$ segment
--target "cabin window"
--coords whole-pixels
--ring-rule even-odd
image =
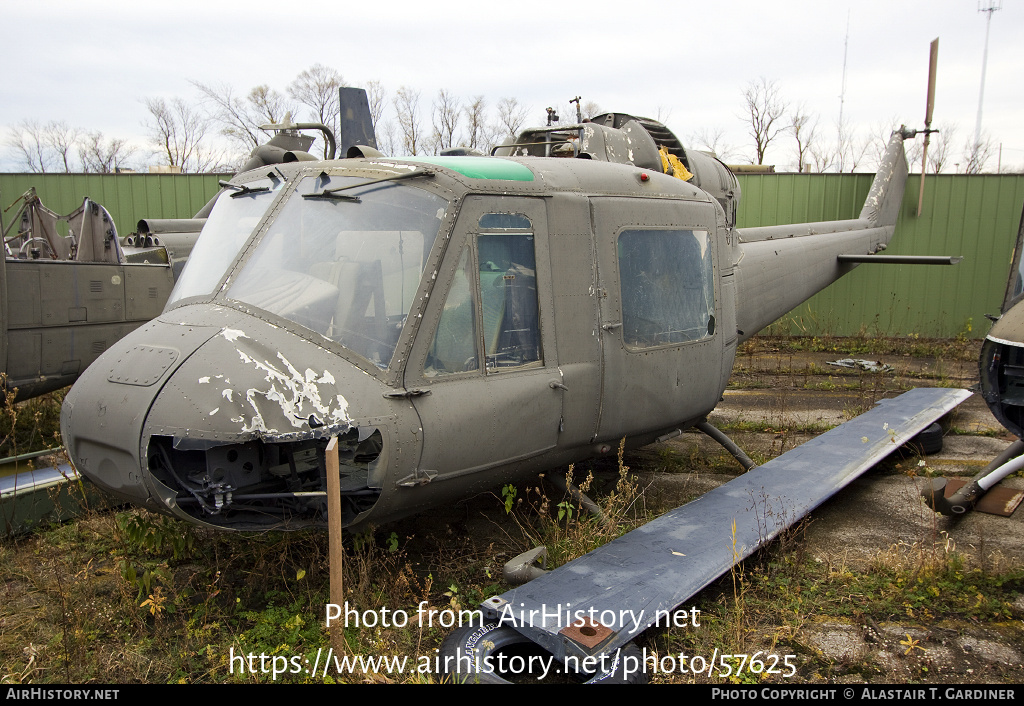
[[[481,230],[497,230],[519,229],[532,231],[532,224],[528,217],[522,214],[514,213],[489,213],[483,215],[479,220],[479,226]]]
[[[646,348],[702,340],[714,334],[714,295],[711,240],[708,232],[701,230],[625,230],[618,237],[618,253],[622,302],[623,338],[626,345],[633,348]]]

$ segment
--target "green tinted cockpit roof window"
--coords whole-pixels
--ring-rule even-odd
[[[467,177],[477,179],[521,181],[534,181],[534,174],[529,168],[519,163],[505,159],[473,156],[425,156],[421,157],[404,157],[403,160],[435,165],[453,170]]]

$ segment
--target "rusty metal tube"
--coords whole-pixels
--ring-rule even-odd
[[[932,509],[946,516],[961,515],[971,510],[985,493],[1004,478],[1024,467],[1024,441],[1018,440],[1008,447],[958,491],[947,499],[944,494],[948,479],[942,478],[934,478],[922,489],[922,495]]]

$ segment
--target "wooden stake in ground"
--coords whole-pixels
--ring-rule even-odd
[[[336,437],[332,437],[326,448],[327,488],[328,500],[329,563],[330,567],[330,603],[340,606],[344,606],[342,528],[340,486],[340,468]],[[344,623],[334,622],[330,629],[332,646],[336,654],[343,654],[347,651],[344,636]]]

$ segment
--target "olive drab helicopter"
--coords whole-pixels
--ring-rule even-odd
[[[340,451],[344,526],[356,527],[388,521],[557,466],[612,452],[624,437],[628,447],[641,446],[702,423],[723,396],[738,344],[886,247],[894,229],[908,172],[902,143],[917,133],[904,127],[894,132],[859,218],[845,221],[736,229],[739,182],[716,158],[685,147],[660,122],[610,112],[585,123],[529,129],[488,156],[446,155],[397,158],[342,140],[345,159],[264,166],[235,176],[211,213],[162,314],[109,348],[68,393],[60,422],[68,451],[80,471],[121,499],[208,526],[244,530],[295,528],[326,523],[325,446],[336,437]]]

